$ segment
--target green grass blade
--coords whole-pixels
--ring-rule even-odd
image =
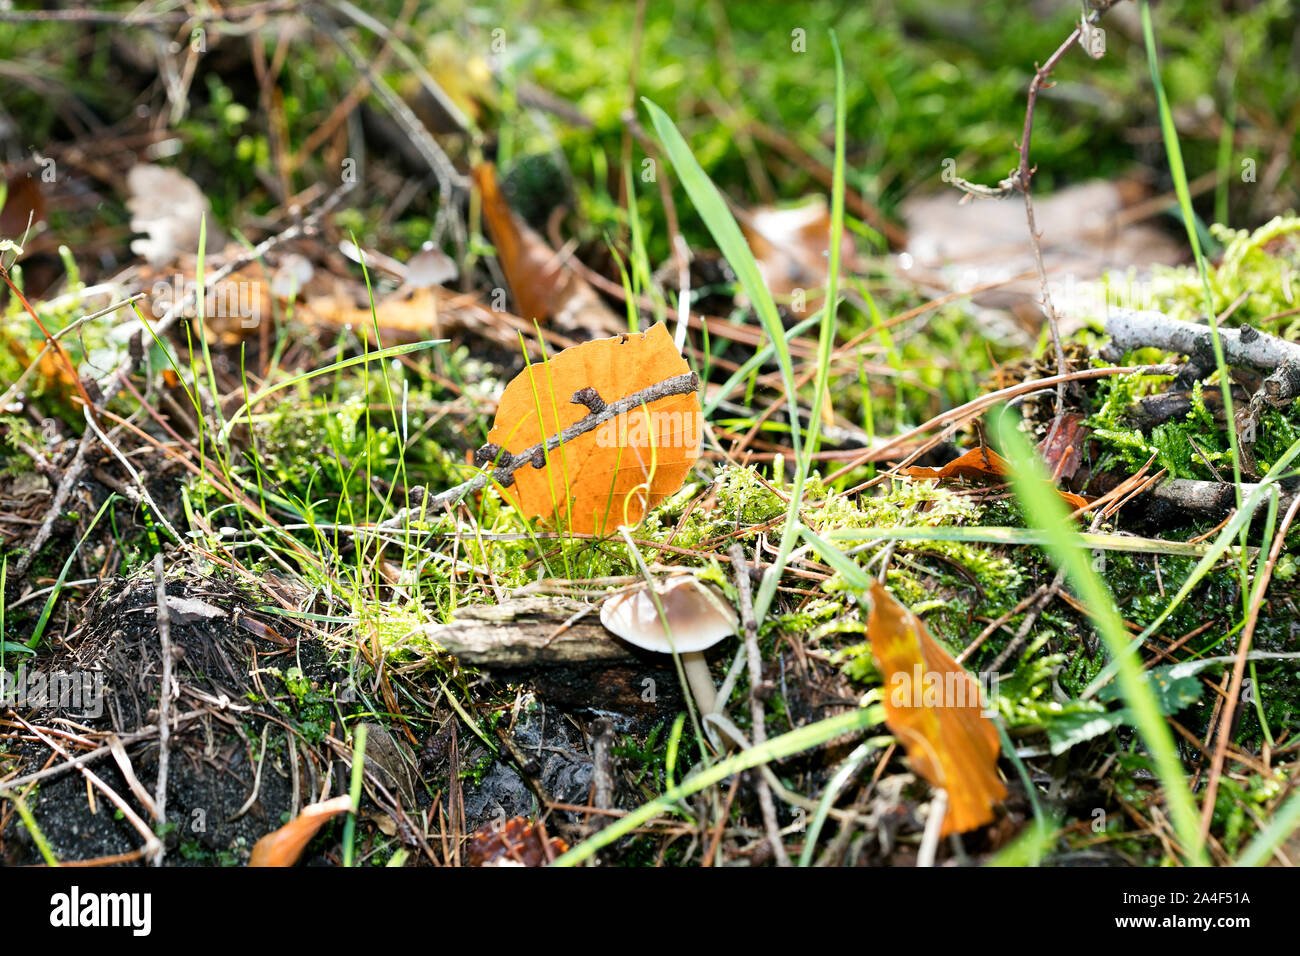
[[[352,807],[344,822],[342,841],[343,867],[348,868],[355,866],[355,840],[356,818],[359,808],[363,785],[367,732],[366,724],[357,724],[354,733],[354,742],[349,795],[351,800]]]
[[[1264,865],[1270,860],[1274,851],[1284,843],[1300,826],[1300,792],[1295,792],[1286,801],[1273,815],[1267,827],[1258,833],[1235,863],[1237,867],[1255,867]]]
[[[749,299],[773,347],[787,387],[787,397],[793,422],[798,420],[793,367],[782,324],[774,299],[763,282],[757,263],[735,219],[721,194],[701,167],[673,122],[662,109],[648,99],[642,98],[658,136],[681,182],[702,220],[735,273],[743,291]],[[792,433],[797,451],[800,445],[797,430]]]
[[[998,526],[888,527],[832,529],[824,535],[827,540],[836,542],[907,541],[950,541],[1018,546],[1044,546],[1049,536],[1041,530]],[[1082,533],[1077,536],[1086,548],[1096,550],[1198,557],[1211,553],[1213,545],[1113,534]],[[1222,554],[1225,549],[1214,552],[1216,561]]]
[[[1241,504],[1241,485],[1242,477],[1239,445],[1235,429],[1230,377],[1227,370],[1207,266],[1196,225],[1197,220],[1191,204],[1190,189],[1173,116],[1161,78],[1152,22],[1149,0],[1142,0],[1141,15],[1148,62],[1157,102],[1170,170],[1188,238],[1202,282],[1207,320],[1210,327],[1212,344],[1221,387],[1232,461],[1237,503]]]
[[[798,863],[799,867],[807,867],[811,865],[819,836],[836,798],[844,787],[858,771],[865,762],[883,746],[892,741],[892,737],[872,738],[858,746],[841,764],[828,782],[804,836],[804,845]]]
[[[61,866],[52,846],[40,828],[25,800],[18,793],[3,793],[6,797],[12,801],[18,814],[42,857],[48,866],[53,867]]]
[[[864,730],[881,722],[883,717],[879,707],[855,710],[799,728],[728,758],[698,773],[610,825],[554,860],[554,866],[572,866],[583,862],[600,849],[614,842],[673,807],[679,801],[742,771],[816,747],[841,735]]]
[[[356,356],[299,374],[262,389],[235,412],[221,437],[223,441],[229,438],[229,429],[244,416],[247,409],[274,393],[308,380],[360,364],[371,362],[426,349],[444,344],[449,340],[439,339],[393,346]]]
[[[27,643],[28,648],[35,648],[43,635],[44,631],[74,560],[82,547],[102,517],[115,501],[122,497],[115,493],[109,496],[100,507],[81,538],[69,554],[49,595],[35,626],[32,636]]]
[[[692,201],[726,259],[730,263],[758,315],[776,355],[785,383],[791,426],[790,435],[796,466],[787,518],[776,558],[765,572],[754,601],[755,616],[761,621],[766,617],[797,534],[798,518],[804,487],[820,432],[821,405],[826,396],[830,353],[836,322],[836,303],[841,242],[844,224],[844,193],[846,101],[843,59],[833,31],[831,37],[836,69],[836,96],[835,119],[836,146],[832,185],[832,208],[827,296],[822,311],[818,351],[819,362],[807,441],[802,442],[799,428],[798,399],[792,362],[786,341],[786,333],[770,291],[764,285],[755,258],[720,193],[701,168],[673,123],[657,105],[643,98],[661,141]]]
[[[1256,510],[1268,498],[1276,499],[1278,492],[1276,483],[1291,462],[1300,452],[1300,441],[1296,441],[1275,463],[1217,536],[1198,564],[1160,614],[1141,634],[1134,647],[1155,634],[1169,616],[1191,592],[1225,552],[1234,538],[1245,534]],[[1120,665],[1117,657],[1091,681],[1082,696],[1090,697],[1116,674]],[[1243,549],[1238,549],[1238,556],[1244,568],[1250,556]]]
[[[1199,817],[1188,788],[1173,736],[1158,705],[1157,698],[1136,656],[1130,653],[1130,638],[1115,607],[1112,595],[1092,569],[1088,551],[1073,529],[1066,506],[1010,414],[994,412],[994,426],[1004,456],[1011,464],[1012,484],[1029,524],[1047,533],[1047,550],[1054,562],[1065,570],[1080,601],[1089,609],[1095,626],[1118,665],[1117,676],[1121,694],[1133,716],[1136,727],[1152,757],[1155,771],[1163,787],[1174,827],[1188,860],[1202,866],[1206,861],[1199,831]]]
[[[776,347],[769,341],[756,350],[723,384],[712,397],[704,401],[703,412],[706,417],[711,417],[725,398],[736,386],[773,357]],[[790,328],[785,334],[786,342],[799,336],[820,322],[821,313],[818,312]],[[706,379],[702,374],[701,379]]]

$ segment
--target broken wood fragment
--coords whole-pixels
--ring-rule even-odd
[[[527,685],[541,699],[558,708],[624,715],[635,720],[659,719],[682,705],[672,661],[623,643],[601,625],[596,607],[567,598],[544,596],[510,598],[498,605],[461,608],[451,623],[425,626],[423,633],[463,664],[480,669],[496,680]]]
[[[597,661],[615,662],[634,659],[634,652],[604,628],[594,606],[565,598],[533,596],[507,600],[497,605],[475,606],[459,609],[451,623],[424,626],[424,635],[465,664],[477,667],[505,667],[550,666]]]
[[[1141,397],[1127,409],[1125,416],[1128,422],[1141,431],[1148,432],[1157,425],[1171,421],[1183,419],[1192,409],[1192,393],[1188,391],[1173,391]],[[1202,396],[1202,401],[1217,423],[1222,426],[1226,421],[1223,411],[1222,391],[1216,389],[1204,389]],[[1244,389],[1234,386],[1233,393],[1234,402],[1247,403],[1250,397]]]
[[[1237,498],[1233,483],[1190,479],[1171,479],[1155,486],[1151,493],[1156,500],[1176,507],[1181,510],[1217,514],[1225,514],[1237,506]],[[1259,488],[1258,483],[1242,482],[1240,487],[1243,500]],[[1280,507],[1287,507],[1293,495],[1284,491],[1281,496]]]

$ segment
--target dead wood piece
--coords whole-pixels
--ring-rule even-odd
[[[1172,479],[1158,485],[1151,492],[1155,499],[1183,510],[1219,514],[1225,514],[1236,506],[1236,493],[1232,482],[1223,482],[1187,479]],[[1242,499],[1246,498],[1260,487],[1257,483],[1243,482],[1240,486]],[[1284,507],[1288,505],[1293,495],[1282,493],[1280,504]]]
[[[1192,393],[1185,391],[1174,391],[1142,397],[1127,409],[1126,418],[1135,427],[1146,433],[1161,423],[1183,419],[1192,409]],[[1219,425],[1225,424],[1222,393],[1219,389],[1205,389],[1202,395],[1203,402]],[[1233,402],[1247,403],[1250,397],[1244,389],[1233,387]]]
[[[1111,359],[1138,348],[1153,347],[1186,355],[1197,367],[1211,369],[1215,366],[1212,331],[1209,326],[1175,319],[1155,311],[1116,309],[1108,316],[1105,327],[1111,341],[1103,351],[1103,357]],[[1290,362],[1300,362],[1300,345],[1257,330],[1249,326],[1237,328],[1219,328],[1225,361],[1228,365],[1252,368],[1261,371],[1270,371]]]
[[[477,606],[460,609],[451,623],[425,626],[424,635],[466,664],[481,667],[499,667],[552,666],[600,661],[607,662],[633,660],[634,654],[602,626],[592,606],[568,599],[542,596],[532,596],[508,600],[496,605]]]

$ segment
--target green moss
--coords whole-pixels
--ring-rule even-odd
[[[1226,321],[1227,325],[1260,324],[1278,314],[1292,310],[1300,298],[1300,216],[1286,215],[1277,217],[1253,231],[1235,230],[1216,224],[1210,226],[1211,234],[1225,247],[1219,261],[1210,267],[1209,276],[1216,314],[1224,313],[1246,290],[1249,294]],[[1153,270],[1150,292],[1161,309],[1177,318],[1201,322],[1205,320],[1204,290],[1197,270],[1185,267],[1175,268],[1157,266]],[[1291,338],[1300,325],[1300,320],[1293,316],[1266,325],[1267,330]]]

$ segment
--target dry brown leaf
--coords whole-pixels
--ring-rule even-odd
[[[795,316],[802,317],[812,313],[821,304],[829,273],[830,214],[824,197],[816,196],[799,205],[791,207],[757,207],[741,218],[742,231],[754,255],[765,284],[779,303],[787,305]],[[845,233],[842,243],[842,261],[851,268],[855,253],[851,238]]]
[[[0,209],[0,237],[20,242],[29,229],[33,229],[45,219],[46,203],[37,178],[32,174],[16,176],[8,180],[2,209]]]
[[[679,489],[698,457],[703,416],[697,393],[671,395],[617,417],[550,451],[541,462],[516,469],[513,482],[502,489],[506,498],[527,517],[544,517],[575,533],[606,534],[621,524],[636,525],[648,510]],[[545,363],[535,363],[511,381],[502,394],[488,442],[516,455],[556,434],[590,414],[588,407],[573,401],[575,393],[591,387],[606,405],[690,371],[663,323],[644,332],[590,341],[560,352]]]
[[[901,474],[914,478],[944,480],[960,479],[978,481],[998,480],[1010,474],[1008,462],[990,448],[983,446],[968,451],[938,469],[919,466],[913,466],[902,469]],[[1074,493],[1058,489],[1058,493],[1073,510],[1088,506],[1087,499]]]
[[[923,622],[876,581],[871,590],[872,605],[867,627],[868,639],[883,676],[886,724],[903,745],[914,769],[934,786],[945,789],[949,801],[941,833],[964,832],[993,821],[993,805],[1007,796],[996,770],[999,742],[995,725],[981,713],[982,690],[977,682],[930,636]]]
[[[908,231],[907,251],[911,259],[901,272],[933,295],[991,285],[970,297],[985,332],[1033,345],[1044,322],[1034,246],[1030,241],[1022,203],[974,200],[952,189],[930,195],[914,194],[900,205]],[[1094,180],[1071,185],[1054,194],[1035,197],[1035,218],[1043,263],[1052,281],[1052,298],[1060,319],[1061,336],[1068,337],[1084,324],[1084,318],[1115,304],[1116,287],[1095,281],[1110,269],[1123,273],[1136,269],[1135,289],[1155,264],[1175,265],[1185,261],[1185,246],[1156,224],[1133,215],[1137,206],[1145,205],[1144,188],[1135,183]],[[1010,310],[1017,322],[999,322],[985,310]]]
[[[133,232],[144,233],[145,237],[132,240],[130,250],[145,258],[155,269],[168,266],[184,254],[196,252],[199,247],[200,227],[206,216],[206,247],[210,250],[222,248],[224,242],[212,219],[210,202],[197,184],[177,169],[142,162],[131,168],[127,175],[127,184],[130,195],[125,204],[132,215],[130,225]]]
[[[1087,417],[1078,413],[1068,413],[1063,416],[1059,427],[1038,445],[1038,450],[1054,480],[1069,481],[1076,473],[1082,461],[1084,446],[1091,430],[1082,424]],[[1047,438],[1051,439],[1050,446]]]
[[[587,283],[565,266],[558,254],[510,208],[498,185],[494,166],[488,163],[476,166],[473,173],[482,197],[484,220],[520,315],[527,320],[551,320],[559,328],[595,334],[614,331],[626,325],[625,321],[613,312]]]
[[[913,478],[944,480],[959,478],[969,480],[986,480],[1000,478],[1007,474],[1007,462],[987,445],[970,450],[938,469],[920,466],[913,466],[902,469],[901,473]]]
[[[324,823],[338,814],[350,811],[352,804],[349,796],[345,795],[304,807],[298,816],[286,824],[259,839],[253,848],[248,867],[291,867],[297,862],[302,852]]]

